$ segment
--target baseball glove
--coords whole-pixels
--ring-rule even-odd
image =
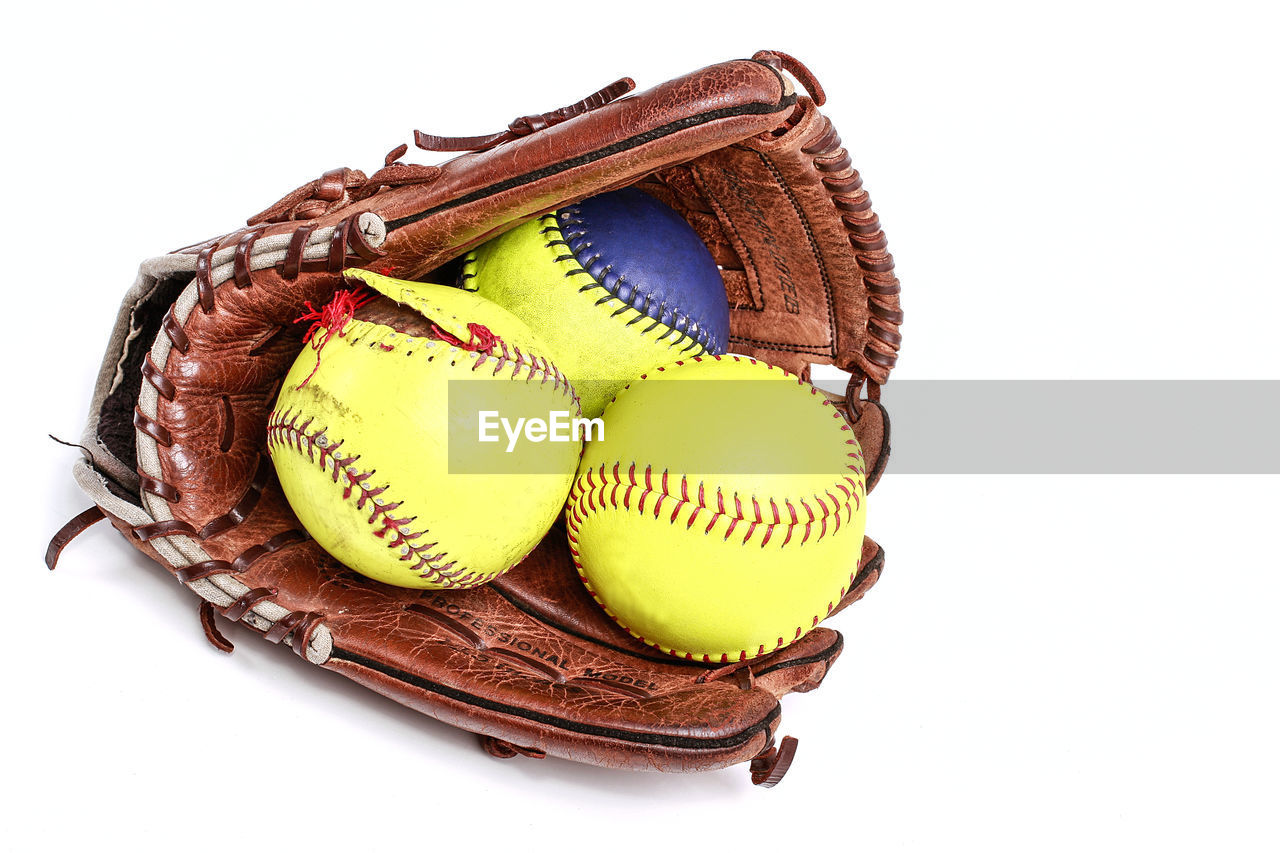
[[[818,109],[826,97],[810,71],[787,54],[760,51],[751,59],[716,64],[635,95],[627,78],[561,110],[518,118],[499,134],[462,138],[415,134],[422,149],[463,153],[439,166],[403,163],[408,146],[398,146],[374,174],[338,168],[298,188],[231,233],[146,261],[123,303],[96,387],[74,477],[96,506],[71,521],[49,544],[49,568],[67,541],[102,517],[197,595],[204,632],[217,648],[230,652],[216,619],[242,622],[274,643],[287,642],[299,656],[446,723],[478,733],[487,751],[498,757],[550,755],[612,767],[672,771],[709,770],[748,761],[756,784],[774,785],[791,762],[795,739],[776,740],[782,695],[816,688],[842,650],[841,635],[823,626],[764,658],[709,663],[676,659],[642,644],[611,622],[583,589],[559,527],[525,561],[495,582],[468,590],[422,591],[384,586],[345,569],[307,536],[284,500],[265,451],[265,426],[281,380],[303,345],[299,316],[330,299],[349,268],[366,268],[398,278],[453,283],[459,257],[482,241],[555,208],[621,186],[636,185],[679,211],[702,237],[720,266],[732,311],[731,349],[807,376],[811,363],[833,364],[853,374],[841,405],[861,441],[868,487],[875,485],[888,457],[888,420],[877,400],[899,350],[899,286],[877,217],[836,131]],[[831,613],[860,598],[882,572],[883,553],[868,537],[856,578]]]

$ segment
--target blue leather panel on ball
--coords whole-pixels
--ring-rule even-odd
[[[672,209],[636,188],[627,188],[583,200],[558,211],[558,224],[577,261],[608,293],[651,318],[669,326],[697,341],[712,354],[725,354],[729,335],[729,311],[725,291],[717,264],[695,231]]]

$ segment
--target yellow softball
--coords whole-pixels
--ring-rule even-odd
[[[628,188],[588,198],[530,221],[478,247],[465,258],[459,283],[515,313],[560,355],[560,365],[581,397],[583,412],[590,417],[598,416],[620,388],[642,373],[676,360],[726,352],[729,336],[729,309],[724,284],[714,258],[696,232],[672,209],[638,189]]]
[[[470,587],[487,581],[511,568],[539,542],[562,508],[581,454],[581,440],[496,442],[482,436],[474,400],[511,421],[546,419],[553,412],[579,413],[576,395],[541,343],[523,323],[502,308],[455,288],[393,280],[366,271],[348,273],[422,318],[411,315],[417,336],[382,322],[355,319],[350,302],[331,304],[286,378],[267,425],[267,445],[285,495],[304,527],[337,560],[367,576],[395,586],[426,588]]]
[[[586,587],[616,622],[645,643],[682,657],[719,663],[753,658],[794,642],[825,618],[848,589],[858,570],[865,524],[866,494],[862,453],[844,417],[815,388],[790,374],[744,356],[699,357],[660,368],[627,386],[604,412],[604,440],[588,442],[565,512],[571,551]]]

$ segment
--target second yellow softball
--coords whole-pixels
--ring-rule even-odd
[[[744,356],[700,357],[662,367],[629,384],[604,411],[605,438],[588,443],[565,512],[571,551],[584,583],[613,619],[637,638],[672,655],[709,662],[745,661],[790,644],[816,626],[838,603],[859,570],[866,511],[864,466],[860,448],[846,419],[816,388],[788,373]]]

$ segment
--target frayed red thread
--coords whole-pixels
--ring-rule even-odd
[[[340,290],[335,292],[331,300],[320,310],[315,309],[310,300],[303,303],[308,312],[296,319],[295,323],[313,321],[304,338],[304,343],[310,342],[318,330],[323,329],[341,336],[345,327],[353,317],[355,311],[375,298],[377,294],[364,288],[353,290]]]
[[[471,323],[467,325],[471,338],[469,342],[464,342],[433,323],[432,332],[437,338],[454,346],[470,351],[491,352],[499,339],[486,326],[476,323]]]
[[[377,294],[368,288],[360,288],[353,290],[340,290],[335,292],[330,302],[318,310],[308,300],[303,303],[308,312],[296,319],[295,323],[311,321],[311,325],[303,338],[303,344],[309,344],[316,353],[316,363],[311,372],[297,387],[298,391],[304,387],[319,369],[321,350],[335,334],[339,337],[344,336],[346,327],[354,317],[354,312],[376,298]],[[323,329],[328,333],[317,342],[314,334]]]

